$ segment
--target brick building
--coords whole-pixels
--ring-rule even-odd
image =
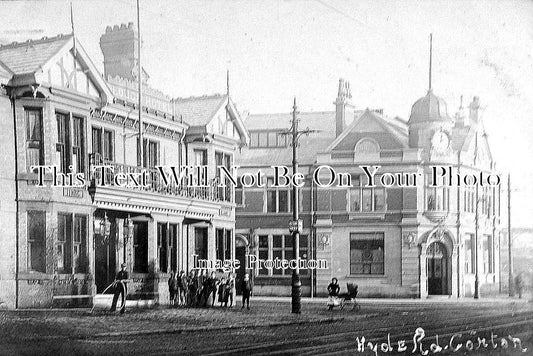
[[[236,108],[228,94],[186,98],[170,98],[147,84],[148,74],[142,70],[143,98],[142,114],[144,158],[142,167],[137,150],[138,132],[137,32],[131,24],[107,28],[100,41],[104,57],[104,76],[100,74],[77,39],[72,34],[0,46],[0,123],[1,127],[0,208],[0,302],[9,307],[45,307],[53,305],[84,303],[110,285],[121,262],[126,262],[133,282],[130,288],[133,298],[148,298],[164,304],[168,299],[167,279],[170,271],[191,269],[193,253],[209,259],[218,256],[233,257],[235,216],[232,189],[222,189],[211,184],[218,174],[215,165],[231,166],[235,149],[246,144],[248,137]],[[206,188],[172,184],[166,186],[154,169],[159,165],[180,167],[192,164],[207,165]],[[115,173],[148,173],[146,186],[138,188],[94,184],[102,179],[99,170],[95,172],[91,168],[97,164],[112,166]],[[38,173],[30,167],[36,165],[56,166],[59,179],[68,179],[67,173],[83,173],[88,183],[80,187],[52,187],[52,174],[48,170],[44,177],[45,187],[37,187]]]
[[[344,291],[348,282],[358,284],[361,296],[422,297],[430,295],[469,296],[473,295],[475,264],[479,269],[481,292],[497,292],[499,280],[499,187],[443,186],[441,179],[435,188],[429,183],[433,167],[449,166],[461,175],[495,174],[495,167],[479,113],[479,101],[476,97],[467,108],[460,107],[452,117],[448,113],[446,103],[431,91],[414,103],[408,121],[386,117],[381,110],[356,110],[352,103],[349,83],[340,80],[334,112],[299,112],[300,126],[319,131],[301,138],[299,152],[300,171],[306,176],[306,184],[301,190],[299,205],[304,226],[300,244],[300,257],[328,260],[329,269],[302,272],[303,295],[324,295],[332,277],[337,277]],[[287,228],[293,202],[289,188],[271,188],[272,179],[268,178],[266,187],[237,189],[236,255],[255,254],[261,259],[292,258],[292,241]],[[292,152],[285,135],[279,134],[291,126],[291,114],[250,115],[245,121],[251,140],[250,145],[235,158],[241,173],[261,171],[272,178],[273,165],[291,166]],[[255,269],[256,292],[268,295],[291,295],[291,270]],[[361,165],[380,166],[376,180],[387,174],[416,175],[423,178],[410,187],[393,184],[389,187],[378,184],[370,188]],[[352,187],[319,187],[311,181],[312,173],[322,164],[351,176]],[[478,260],[474,259],[476,235],[478,242]],[[321,177],[328,174],[328,170],[321,170]]]

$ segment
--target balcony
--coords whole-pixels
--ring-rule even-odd
[[[101,161],[101,163],[91,160],[91,172],[89,192],[93,201],[97,206],[109,208],[113,206],[119,209],[130,209],[145,212],[172,210],[203,215],[207,214],[216,215],[223,205],[227,205],[233,202],[233,193],[231,187],[219,187],[213,179],[208,186],[197,186],[187,185],[185,181],[178,185],[173,178],[168,178],[168,184],[165,183],[158,170],[154,168],[145,168],[110,162]],[[93,165],[104,165],[110,168],[92,170]],[[120,174],[119,185],[113,184],[116,176]],[[102,173],[104,180],[102,185]]]

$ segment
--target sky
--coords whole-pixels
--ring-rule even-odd
[[[426,94],[428,88],[429,34],[433,33],[433,61],[432,82],[433,92],[447,101],[449,114],[454,115],[462,96],[466,106],[475,95],[480,97],[483,120],[495,160],[502,175],[511,174],[513,185],[512,194],[513,220],[516,226],[533,226],[533,124],[533,1],[401,1],[281,0],[259,1],[250,0],[158,1],[140,0],[143,68],[150,74],[150,85],[173,97],[223,93],[226,89],[226,70],[230,70],[230,93],[239,110],[253,113],[290,112],[294,96],[300,111],[333,111],[339,78],[349,80],[355,108],[383,108],[386,115],[408,119],[413,102]],[[70,1],[18,1],[0,2],[0,42],[11,42],[71,32]],[[86,1],[72,0],[76,35],[98,68],[103,72],[103,60],[98,40],[108,25],[136,22],[136,0]]]

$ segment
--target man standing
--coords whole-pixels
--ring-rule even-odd
[[[122,305],[120,311],[122,315],[125,311],[126,298],[127,290],[127,281],[129,278],[128,273],[126,270],[126,263],[121,263],[121,270],[117,274],[114,283],[114,295],[112,305],[110,311],[114,312],[116,310],[116,306],[119,295],[121,295]]]
[[[170,300],[170,304],[171,306],[175,306],[176,304],[176,300],[178,296],[179,290],[179,281],[178,279],[175,271],[172,271],[169,279],[168,282]]]
[[[245,306],[245,302],[248,310],[250,310],[250,297],[252,293],[253,286],[248,273],[246,273],[242,282],[241,281],[242,299],[242,310]]]

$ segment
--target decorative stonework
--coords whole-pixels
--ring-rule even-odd
[[[407,233],[403,233],[403,238],[404,244],[411,248],[417,243],[417,234],[414,232],[405,232]]]

